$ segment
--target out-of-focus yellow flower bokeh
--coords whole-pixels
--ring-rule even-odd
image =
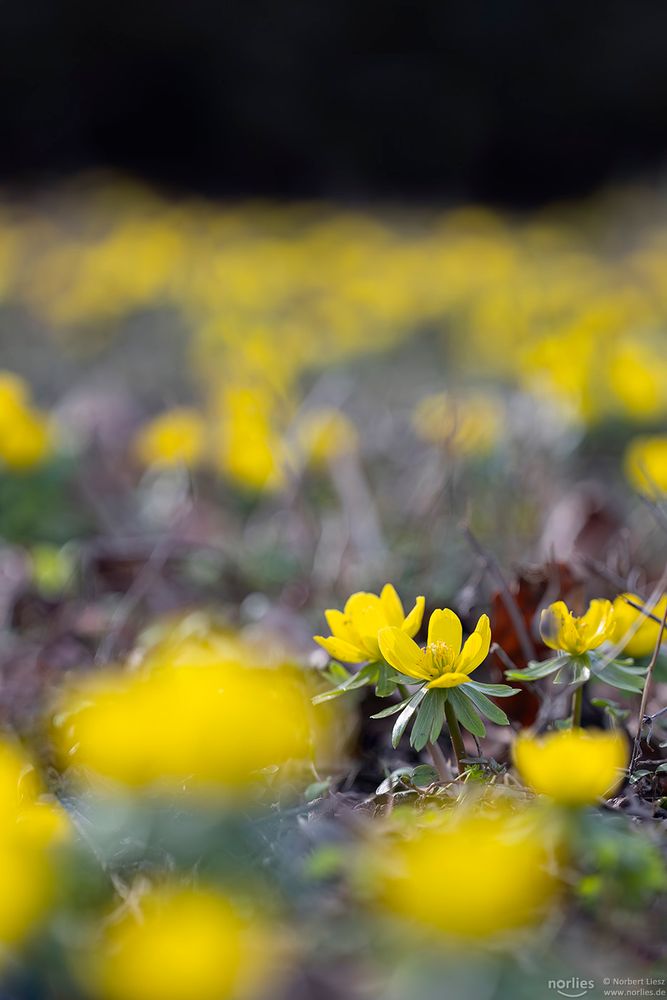
[[[325,468],[329,462],[345,454],[353,453],[359,446],[359,434],[353,422],[342,411],[331,408],[321,408],[307,412],[299,421],[296,430],[296,441],[299,454],[305,459],[306,463],[317,469]]]
[[[217,445],[216,452],[218,470],[244,488],[253,491],[274,491],[282,488],[286,483],[287,449],[282,436],[282,424],[276,415],[271,394],[260,385],[255,387],[241,386],[231,386],[221,394],[216,409]]]
[[[543,642],[551,649],[568,653],[573,656],[577,656],[600,647],[604,642],[612,638],[614,633],[614,609],[610,601],[603,599],[596,599],[591,602],[585,614],[579,617],[573,615],[563,601],[557,601],[542,611],[540,622],[540,631]]]
[[[11,471],[20,472],[28,471],[42,464],[51,454],[53,445],[53,435],[48,418],[32,406],[29,389],[24,380],[9,372],[0,372],[0,467],[4,466]]]
[[[0,965],[4,965],[8,949],[17,946],[45,918],[53,893],[56,876],[50,849],[68,839],[70,828],[64,811],[47,795],[32,764],[20,749],[6,738],[0,741],[0,885]]]
[[[605,217],[604,202],[596,204],[595,218],[609,223],[590,225],[588,209],[520,222],[474,207],[433,213],[428,220],[409,214],[387,217],[368,211],[342,211],[326,205],[250,204],[233,206],[172,201],[139,184],[117,178],[67,191],[68,209],[76,209],[77,227],[64,225],[65,213],[34,206],[0,206],[0,301],[19,305],[68,346],[84,343],[91,326],[110,337],[136,311],[173,309],[187,330],[191,374],[200,389],[205,418],[215,432],[214,465],[245,489],[271,491],[283,487],[293,417],[301,404],[307,374],[373,352],[387,351],[429,329],[441,340],[448,383],[458,387],[460,376],[499,381],[552,403],[579,425],[591,426],[614,417],[642,426],[667,416],[667,362],[664,355],[665,271],[667,264],[667,225],[658,211],[629,212],[624,251],[620,250],[614,221],[623,215],[623,199],[617,192]],[[503,420],[494,401],[481,392],[459,395],[458,389],[419,403],[414,421],[417,432],[432,440],[446,438],[463,454],[484,455],[496,444]],[[652,209],[651,194],[645,194],[645,208]]]
[[[256,995],[258,989],[275,970],[268,931],[219,891],[214,888],[167,884],[149,890],[140,901],[140,913],[128,909],[121,919],[108,925],[92,956],[80,962],[79,975],[98,1000],[239,1000]]]
[[[503,434],[505,415],[499,401],[483,393],[468,394],[459,398],[443,392],[426,396],[417,405],[412,416],[413,427],[419,437],[430,443],[448,447],[456,454],[467,456],[483,456],[491,452]]]
[[[626,475],[631,485],[640,493],[652,499],[659,499],[667,494],[667,435],[657,435],[653,436],[642,436],[634,439],[627,448],[624,462]]]
[[[629,759],[629,748],[625,735],[619,731],[586,730],[577,727],[536,737],[528,733],[519,735],[514,745],[514,763],[523,781],[538,794],[546,795],[560,804],[571,806],[589,805],[610,796],[621,786]]]
[[[62,764],[83,768],[92,779],[108,779],[130,788],[175,794],[185,790],[204,795],[244,794],[261,783],[264,769],[277,770],[274,780],[311,773],[313,764],[342,748],[332,720],[338,709],[311,705],[314,689],[305,670],[285,664],[268,665],[270,654],[260,666],[257,650],[222,632],[180,638],[169,634],[149,652],[141,666],[134,670],[108,669],[85,678],[64,694],[56,713],[56,736]]]
[[[617,596],[614,602],[614,613],[615,627],[612,639],[615,644],[622,644],[622,651],[629,657],[644,657],[649,655],[653,652],[660,630],[660,623],[648,617],[628,603],[627,598],[659,619],[663,616],[667,602],[667,595],[663,597],[653,605],[646,605],[642,598],[635,594],[630,593]]]
[[[141,463],[148,466],[153,465],[168,466],[175,465],[196,466],[204,457],[206,450],[206,427],[204,419],[196,410],[184,407],[179,407],[161,414],[142,427],[135,438],[134,446],[135,454]]]
[[[381,910],[404,921],[418,931],[435,932],[453,941],[479,942],[500,939],[509,932],[539,924],[556,901],[560,887],[555,872],[556,849],[548,822],[539,811],[527,808],[514,812],[500,803],[491,809],[464,805],[447,810],[430,824],[409,829],[396,837],[373,841],[374,858],[369,862],[371,870],[371,893]]]

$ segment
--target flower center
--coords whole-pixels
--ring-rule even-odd
[[[426,665],[427,669],[432,670],[435,677],[438,677],[446,673],[452,672],[456,655],[453,648],[443,641],[438,641],[428,645],[425,650],[426,658]]]

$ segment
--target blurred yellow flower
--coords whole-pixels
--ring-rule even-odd
[[[554,872],[554,853],[550,847],[551,830],[538,810],[525,808],[516,814],[499,805],[489,811],[465,806],[449,809],[432,825],[405,832],[393,841],[388,839],[375,844],[376,860],[371,859],[371,890],[382,911],[399,918],[419,930],[434,931],[448,938],[482,943],[486,940],[501,939],[510,931],[529,927],[543,919],[557,899],[559,884]]]
[[[667,493],[667,435],[637,437],[631,442],[626,450],[624,461],[625,474],[630,484],[642,494],[650,498],[658,499]]]
[[[164,466],[181,465],[192,467],[198,464],[204,456],[206,445],[206,425],[202,416],[194,408],[178,407],[159,415],[140,429],[134,441],[134,450],[140,462],[145,465],[160,465]]]
[[[540,631],[543,642],[550,648],[568,653],[572,656],[577,656],[597,648],[614,636],[614,610],[610,601],[603,599],[596,599],[591,602],[585,614],[580,617],[573,616],[563,601],[557,601],[542,611],[540,621]]]
[[[615,644],[623,643],[622,650],[629,657],[645,657],[652,653],[658,639],[660,624],[627,603],[626,597],[641,607],[645,607],[646,611],[661,619],[667,604],[667,595],[662,597],[655,605],[646,605],[642,598],[635,594],[629,593],[618,596],[614,601],[614,616],[615,626],[612,639]]]
[[[50,849],[69,837],[70,829],[64,810],[44,793],[43,787],[31,763],[21,750],[5,738],[0,743],[0,880],[3,890],[0,896],[0,946],[12,947],[18,944],[44,917],[51,902],[54,882],[54,868]],[[4,949],[0,947],[0,956],[3,963],[6,958]]]
[[[323,408],[306,413],[297,424],[296,435],[297,447],[308,463],[317,468],[325,467],[331,461],[342,455],[356,451],[359,445],[359,434],[353,422],[340,410]]]
[[[94,955],[80,963],[79,976],[101,1000],[233,1000],[252,995],[275,971],[267,934],[222,893],[212,888],[183,886],[173,884],[151,889],[140,901],[140,915],[129,909],[118,922],[109,924]]]
[[[412,416],[412,424],[418,436],[429,443],[450,446],[456,453],[481,456],[488,454],[497,443],[502,433],[505,415],[499,402],[487,395],[473,393],[457,398],[445,392],[425,396],[416,406]]]
[[[429,621],[427,644],[423,650],[402,630],[394,627],[383,629],[379,635],[380,650],[386,661],[398,671],[421,681],[427,681],[427,688],[446,688],[455,687],[470,680],[469,676],[486,658],[490,649],[491,635],[489,619],[485,614],[480,617],[473,633],[462,644],[462,624],[457,615],[449,609],[434,610]]]
[[[523,781],[537,793],[546,795],[561,804],[579,806],[595,803],[600,799],[611,796],[621,785],[629,758],[629,748],[626,736],[618,730],[607,731],[575,728],[549,733],[540,737],[522,733],[516,740],[513,751],[514,763]]]
[[[623,343],[614,351],[609,363],[609,377],[613,401],[631,417],[637,420],[649,420],[659,416],[665,407],[665,393],[667,389],[667,366],[659,352],[651,352],[642,344],[632,340]]]
[[[302,670],[288,666],[258,667],[250,657],[246,664],[242,646],[186,639],[181,642],[170,640],[152,650],[141,668],[131,673],[110,669],[85,679],[63,695],[56,714],[56,735],[63,765],[82,766],[91,778],[111,779],[131,788],[152,788],[159,792],[191,791],[197,794],[243,794],[262,782],[263,769],[305,769],[327,745],[330,714],[311,704],[312,693]]]
[[[219,469],[241,486],[254,491],[271,491],[281,489],[285,482],[286,451],[284,443],[276,428],[269,394],[259,387],[234,386],[224,392],[219,407],[219,445],[217,455]]]
[[[47,418],[31,406],[28,386],[20,377],[8,372],[0,372],[0,463],[11,470],[20,472],[27,471],[41,464],[51,454],[53,442],[52,432]]]
[[[332,633],[331,637],[315,636],[315,641],[327,651],[331,657],[347,662],[354,663],[380,659],[379,635],[382,629],[393,626],[406,637],[413,637],[421,626],[425,604],[424,596],[418,597],[412,609],[406,617],[401,600],[392,584],[386,584],[379,595],[366,592],[357,592],[349,597],[342,612],[333,608],[324,612]]]

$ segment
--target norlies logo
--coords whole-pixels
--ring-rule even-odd
[[[571,998],[577,998],[584,997],[588,991],[594,988],[595,984],[594,980],[587,980],[576,977],[572,977],[565,979],[550,979],[547,984],[549,989],[555,990],[559,994],[564,997]]]

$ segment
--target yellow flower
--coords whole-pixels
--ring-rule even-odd
[[[161,414],[147,424],[139,431],[134,443],[135,453],[143,465],[161,465],[165,466],[178,465],[195,466],[203,457],[206,441],[206,426],[204,420],[194,409],[179,407]]]
[[[29,470],[41,464],[50,453],[52,446],[52,433],[47,418],[37,410],[31,407],[29,389],[23,379],[9,372],[0,372],[0,463],[12,470],[21,472]]]
[[[307,769],[320,752],[328,752],[331,715],[310,703],[313,693],[302,671],[287,665],[255,666],[256,653],[213,635],[208,642],[199,638],[167,639],[151,651],[140,668],[129,673],[112,668],[81,680],[63,694],[57,707],[55,735],[63,766],[81,768],[96,783],[110,779],[132,789],[149,789],[169,794],[189,792],[206,797],[223,793],[238,796],[262,784],[262,771],[267,768],[279,768],[278,782],[289,768]]]
[[[515,765],[523,781],[537,793],[546,795],[560,803],[568,805],[587,805],[613,794],[622,783],[629,756],[626,738],[618,731],[586,730],[575,728],[535,737],[529,734],[520,735],[515,742],[513,753]]]
[[[667,435],[657,436],[636,437],[629,445],[626,451],[624,461],[625,474],[630,483],[642,494],[651,498],[659,498],[667,493]]]
[[[643,657],[651,654],[659,637],[660,627],[659,623],[648,617],[627,603],[627,598],[642,607],[646,606],[646,610],[661,620],[667,603],[667,596],[662,597],[654,606],[648,606],[638,595],[629,593],[617,597],[614,602],[614,613],[615,627],[612,638],[615,644],[623,642],[623,652],[629,657]]]
[[[543,817],[534,808],[515,813],[499,806],[489,812],[464,806],[448,811],[431,826],[407,832],[394,842],[382,843],[376,855],[381,860],[370,863],[373,895],[383,910],[422,930],[431,930],[450,938],[476,941],[501,937],[506,931],[530,926],[544,917],[557,895],[560,884],[553,873],[554,861],[550,847],[550,831]]]
[[[455,613],[448,609],[434,610],[429,621],[427,645],[423,650],[399,628],[385,628],[380,632],[379,641],[382,654],[387,662],[397,670],[420,681],[426,681],[429,688],[448,688],[457,686],[470,680],[469,676],[487,657],[492,639],[488,615],[481,615],[474,631],[462,645],[462,623]]]
[[[101,1000],[222,1000],[238,998],[262,983],[273,964],[267,954],[268,943],[254,922],[217,889],[167,885],[149,891],[140,901],[141,915],[129,909],[119,921],[109,924],[101,944],[79,970],[80,977]]]
[[[219,403],[217,462],[221,471],[236,483],[252,491],[272,491],[281,489],[286,481],[287,454],[273,410],[274,402],[270,393],[255,387],[233,386],[225,391]]]
[[[406,617],[401,600],[392,584],[386,584],[379,596],[373,593],[358,592],[350,596],[345,605],[343,612],[330,608],[324,613],[332,633],[332,637],[314,636],[315,641],[320,645],[334,658],[353,663],[380,659],[379,633],[390,626],[407,638],[415,635],[421,626],[425,603],[424,596],[418,597],[412,609]]]
[[[540,631],[543,642],[550,648],[568,653],[573,656],[577,656],[601,646],[603,642],[612,638],[614,630],[614,610],[610,601],[603,599],[596,599],[591,601],[588,609],[582,617],[574,617],[563,601],[557,601],[542,611],[540,622]]]
[[[322,408],[305,414],[297,428],[297,442],[301,452],[309,463],[315,467],[325,467],[329,461],[342,455],[356,451],[359,443],[359,434],[351,420],[339,410]]]
[[[0,743],[0,883],[4,887],[0,899],[0,964],[5,964],[4,946],[14,946],[28,935],[45,914],[52,897],[54,870],[49,849],[63,840],[69,834],[70,828],[64,811],[44,794],[44,789],[31,763],[17,746],[1,738]]]

